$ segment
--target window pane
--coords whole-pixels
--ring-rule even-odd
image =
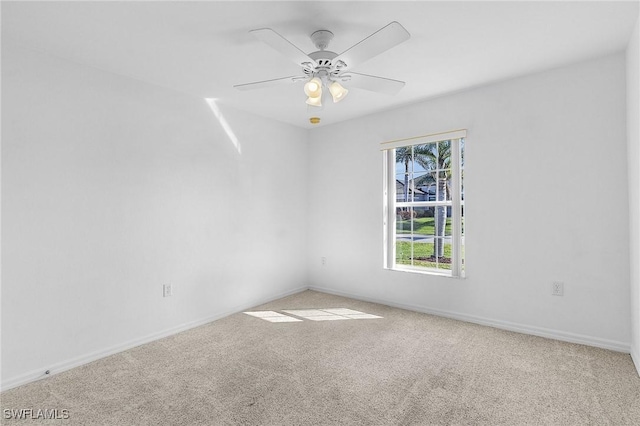
[[[432,263],[430,259],[433,253],[434,223],[434,207],[414,207],[415,217],[413,218],[414,266],[433,267]]]
[[[425,179],[427,182],[427,184],[420,187],[424,194],[424,201],[436,201],[436,184],[431,175],[427,175],[429,179]]]
[[[452,192],[452,176],[450,168],[445,170],[440,170],[435,173],[434,186],[436,189],[436,201],[450,201]]]
[[[437,164],[434,160],[437,152],[436,143],[428,143],[430,144],[418,145],[414,146],[414,170],[417,172],[430,172],[434,171],[438,168]]]
[[[395,261],[397,265],[412,265],[412,242],[408,241],[398,238],[396,241],[396,257]]]
[[[439,269],[444,269],[451,270],[451,239],[436,237],[434,243],[434,259],[436,263],[435,267]],[[440,253],[437,252],[441,249]]]
[[[434,207],[414,207],[413,232],[415,236],[414,241],[423,240],[429,237],[433,237],[434,233],[434,219],[433,215]]]
[[[451,206],[437,206],[433,208],[434,212],[433,225],[434,231],[434,235],[441,237],[450,236],[451,234]]]
[[[428,267],[430,268],[435,267],[435,263],[432,261],[433,251],[433,237],[429,238],[424,238],[416,241],[414,245],[414,266]]]
[[[396,185],[396,200],[400,202],[406,202],[411,201],[410,187],[413,171],[413,150],[411,146],[403,147],[395,149],[395,159],[396,167],[395,165]]]
[[[451,141],[442,141],[437,143],[437,148],[434,153],[435,157],[434,161],[437,165],[436,169],[447,169],[451,167],[451,150],[452,146]]]
[[[433,260],[435,264],[434,267],[439,268],[450,269],[451,257],[451,208],[446,206],[439,206],[435,208],[434,227],[435,231],[434,246]]]
[[[407,265],[412,265],[412,245],[411,220],[410,220],[412,213],[411,209],[403,208],[396,208],[396,264]]]
[[[406,202],[411,201],[410,197],[409,186],[405,184],[409,182],[409,176],[404,174],[397,174],[396,177],[396,202]]]
[[[396,234],[411,234],[411,226],[412,224],[410,220],[412,214],[414,214],[411,208],[405,208],[397,207],[396,210]]]
[[[413,195],[413,201],[433,201],[429,199],[429,190],[430,186],[433,186],[433,179],[430,173],[423,171],[418,172],[414,170],[414,173],[411,188]]]

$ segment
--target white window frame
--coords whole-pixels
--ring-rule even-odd
[[[464,269],[462,263],[462,208],[465,202],[462,198],[460,145],[461,139],[466,139],[466,129],[458,130],[381,143],[383,155],[384,199],[383,205],[384,249],[384,268],[393,270],[423,273],[456,277],[464,277]],[[452,247],[451,255],[452,261],[450,270],[408,265],[396,264],[396,207],[431,207],[442,206],[451,207],[451,231]],[[451,200],[441,201],[421,201],[397,202],[396,198],[395,153],[396,148],[434,143],[451,140],[451,169],[452,177],[451,181],[452,189]]]

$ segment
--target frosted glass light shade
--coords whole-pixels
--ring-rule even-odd
[[[318,77],[314,77],[305,84],[304,89],[306,95],[311,98],[315,98],[320,96],[322,92],[322,82]]]
[[[321,92],[320,95],[316,97],[308,97],[308,99],[306,101],[307,104],[312,106],[316,106],[318,107],[322,106],[321,99]]]
[[[343,87],[339,82],[335,81],[329,86],[329,90],[332,96],[334,103],[336,103],[340,101],[345,98],[348,93],[348,90]]]

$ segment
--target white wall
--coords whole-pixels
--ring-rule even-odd
[[[309,269],[311,286],[318,289],[542,335],[626,351],[630,343],[629,268],[625,107],[625,57],[620,54],[508,81],[315,130],[310,135]],[[458,129],[468,128],[465,177],[467,278],[463,280],[384,270],[382,239],[382,157],[378,144],[383,141]],[[565,297],[551,296],[551,282],[557,280],[565,281]],[[327,266],[321,266],[320,256],[327,256]]]
[[[139,342],[286,294],[306,286],[306,213],[299,199],[306,192],[306,131],[220,107],[241,146],[240,154],[204,99],[189,97],[165,89],[21,49],[4,39],[2,49],[2,228],[2,381],[5,388],[40,376],[47,369],[58,371]],[[174,297],[162,298],[162,284],[174,285]]]
[[[495,84],[308,132],[219,106],[241,146],[240,153],[206,101],[18,48],[3,39],[2,178],[2,388],[40,377],[45,369],[59,370],[311,285],[319,289],[533,333],[622,350],[630,348],[629,269],[632,273],[635,311],[640,304],[637,266],[638,240],[638,204],[627,207],[628,190],[638,201],[638,177],[637,88],[637,28],[635,52],[627,50],[627,78],[630,167],[627,177],[625,110],[625,58],[622,54]],[[382,161],[378,142],[463,127],[468,129],[466,183],[467,279],[461,280],[382,270]],[[550,287],[553,280],[566,281],[564,298],[550,296]],[[174,284],[174,297],[161,298],[162,283]],[[639,340],[637,314],[633,319],[636,354]],[[320,256],[327,256],[327,266],[321,266]],[[629,217],[634,233],[629,241]]]
[[[630,241],[631,289],[631,313],[632,317],[631,332],[631,352],[637,369],[640,374],[640,120],[640,76],[639,67],[640,47],[639,20],[636,24],[626,53],[627,67],[627,105],[628,151],[629,195]]]

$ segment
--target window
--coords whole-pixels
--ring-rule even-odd
[[[385,267],[389,269],[432,273],[457,277],[464,276],[464,147],[465,129],[451,132],[383,143],[385,178],[384,196],[385,204]]]

